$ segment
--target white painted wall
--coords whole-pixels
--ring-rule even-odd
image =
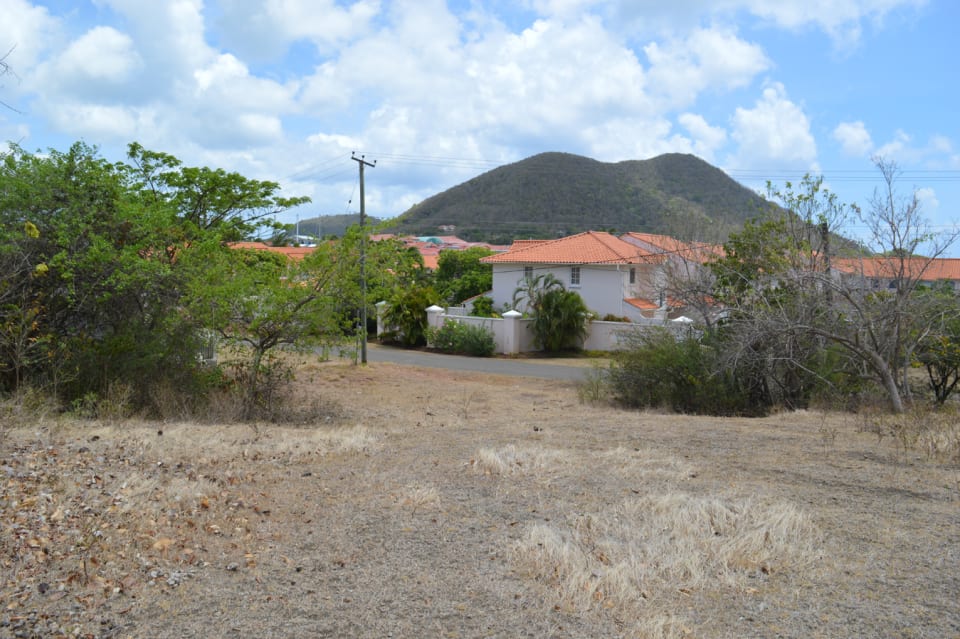
[[[629,317],[636,320],[642,320],[639,310],[624,302],[624,297],[644,297],[656,300],[657,268],[651,265],[636,265],[636,281],[632,286],[629,282],[630,265],[580,265],[580,286],[571,286],[571,265],[539,265],[534,268],[533,277],[550,272],[561,281],[567,289],[578,292],[588,307],[600,317],[610,314]],[[493,264],[493,293],[494,307],[498,309],[512,301],[514,292],[524,279],[524,267],[519,264]],[[515,310],[526,311],[522,308]]]

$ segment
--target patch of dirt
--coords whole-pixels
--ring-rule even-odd
[[[839,637],[952,637],[960,634],[960,469],[897,450],[891,441],[858,431],[856,419],[841,414],[794,413],[753,420],[674,416],[580,405],[573,384],[376,364],[362,368],[334,363],[310,366],[298,378],[297,398],[336,402],[339,418],[297,428],[140,423],[49,422],[3,432],[0,447],[0,637]],[[682,531],[663,511],[689,507],[690,521]],[[711,523],[697,523],[702,510]]]

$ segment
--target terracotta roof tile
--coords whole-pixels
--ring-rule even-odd
[[[604,232],[587,231],[583,233],[554,240],[515,243],[507,252],[483,258],[480,262],[492,264],[536,263],[543,264],[635,264],[662,260],[644,249]]]
[[[876,257],[872,258],[834,258],[831,263],[835,269],[845,273],[854,274],[860,274],[865,277],[883,279],[895,279],[901,268],[901,262],[898,258],[886,257]],[[918,257],[906,260],[902,265],[905,269],[909,277],[918,278],[923,281],[960,280],[960,258],[947,258],[931,259]]]
[[[630,232],[623,235],[627,240],[632,239],[654,247],[665,253],[672,253],[693,261],[704,263],[718,256],[723,256],[724,252],[722,245],[709,244],[700,242],[692,243],[685,242],[669,236],[645,233]]]
[[[655,310],[659,308],[659,304],[647,299],[641,298],[625,298],[624,301],[632,306],[641,310]]]
[[[239,249],[267,251],[281,254],[294,261],[298,261],[315,251],[315,247],[275,247],[262,242],[235,242],[230,244],[231,248]]]

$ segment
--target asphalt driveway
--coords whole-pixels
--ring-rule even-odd
[[[530,360],[470,357],[401,349],[370,343],[368,347],[368,362],[388,362],[405,365],[494,374],[571,381],[582,381],[590,367],[590,360],[575,360],[571,363],[548,363],[544,360]]]

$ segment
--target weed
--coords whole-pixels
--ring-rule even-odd
[[[608,401],[610,397],[610,388],[608,370],[602,365],[598,363],[593,363],[591,367],[584,375],[584,380],[578,385],[577,392],[579,401],[583,404],[598,404]]]

